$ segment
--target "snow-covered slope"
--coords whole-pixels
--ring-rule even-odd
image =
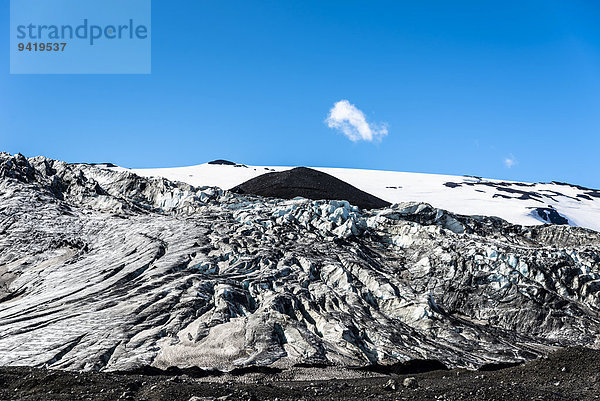
[[[573,185],[558,183],[524,183],[486,179],[475,177],[337,168],[314,168],[347,182],[360,189],[392,203],[413,201],[422,202],[457,213],[467,215],[479,215],[500,217],[514,224],[533,225],[561,221],[560,216],[565,217],[570,225],[579,226],[600,231],[600,191]],[[283,171],[293,168],[277,166],[216,165],[207,163],[188,167],[153,169],[135,169],[130,171],[144,177],[163,177],[171,180],[184,182],[194,186],[215,186],[225,189],[229,189],[259,175],[274,171]],[[116,170],[124,170],[118,166]]]

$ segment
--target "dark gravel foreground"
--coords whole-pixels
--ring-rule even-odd
[[[377,375],[352,373],[353,378],[326,380],[318,380],[332,373],[319,375],[319,370],[311,369],[314,380],[289,380],[284,373],[273,374],[255,373],[239,376],[226,376],[195,378],[186,375],[174,376],[130,375],[85,372],[81,373],[49,370],[34,368],[0,368],[0,400],[142,400],[155,401],[264,400],[360,400],[371,399],[394,400],[510,400],[600,400],[600,350],[572,348],[558,351],[550,356],[524,365],[493,371],[442,370],[411,375]],[[414,382],[410,377],[416,379],[416,388],[404,387]],[[350,377],[340,371],[340,377]]]

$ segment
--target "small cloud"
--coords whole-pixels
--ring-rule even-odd
[[[518,162],[515,157],[511,154],[510,156],[504,159],[504,163],[507,168],[511,168],[517,164],[518,164]]]
[[[379,140],[388,134],[387,123],[375,124],[367,122],[366,118],[363,112],[357,108],[347,100],[340,100],[330,109],[329,114],[326,120],[328,127],[339,130],[349,139],[354,142],[362,140],[370,142],[375,140]]]

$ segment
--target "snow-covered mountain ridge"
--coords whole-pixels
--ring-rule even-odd
[[[337,168],[314,168],[342,180],[366,192],[392,203],[409,202],[423,202],[458,214],[471,215],[496,216],[515,224],[524,225],[534,225],[552,222],[584,227],[600,231],[600,191],[579,186],[559,183],[526,183],[488,179],[474,177]],[[255,166],[234,164],[204,164],[187,167],[152,169],[133,169],[132,172],[145,177],[162,177],[196,186],[213,186],[228,190],[250,179],[271,171],[285,171],[293,167],[269,166]],[[119,166],[115,170],[123,170]]]
[[[225,370],[255,366],[283,369],[301,364],[348,366],[393,365],[412,360],[434,360],[446,366],[476,368],[486,364],[526,361],[545,355],[559,347],[574,345],[600,347],[600,233],[588,229],[558,225],[518,226],[496,218],[462,216],[422,203],[400,203],[383,209],[361,210],[344,201],[280,200],[241,195],[213,187],[197,187],[160,178],[144,178],[127,171],[0,153],[0,365],[25,365],[80,370],[128,370],[144,367],[194,367]]]

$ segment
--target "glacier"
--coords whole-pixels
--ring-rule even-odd
[[[283,369],[300,365],[352,367],[390,366],[416,360],[436,360],[450,368],[529,361],[562,347],[577,345],[600,348],[600,232],[570,225],[515,225],[497,217],[471,216],[454,213],[420,202],[398,202],[384,209],[362,210],[344,200],[275,199],[236,194],[214,186],[196,186],[160,177],[143,177],[129,170],[0,153],[0,366],[28,365],[71,370],[127,371],[149,366],[161,369],[198,367],[225,371],[254,366]]]

